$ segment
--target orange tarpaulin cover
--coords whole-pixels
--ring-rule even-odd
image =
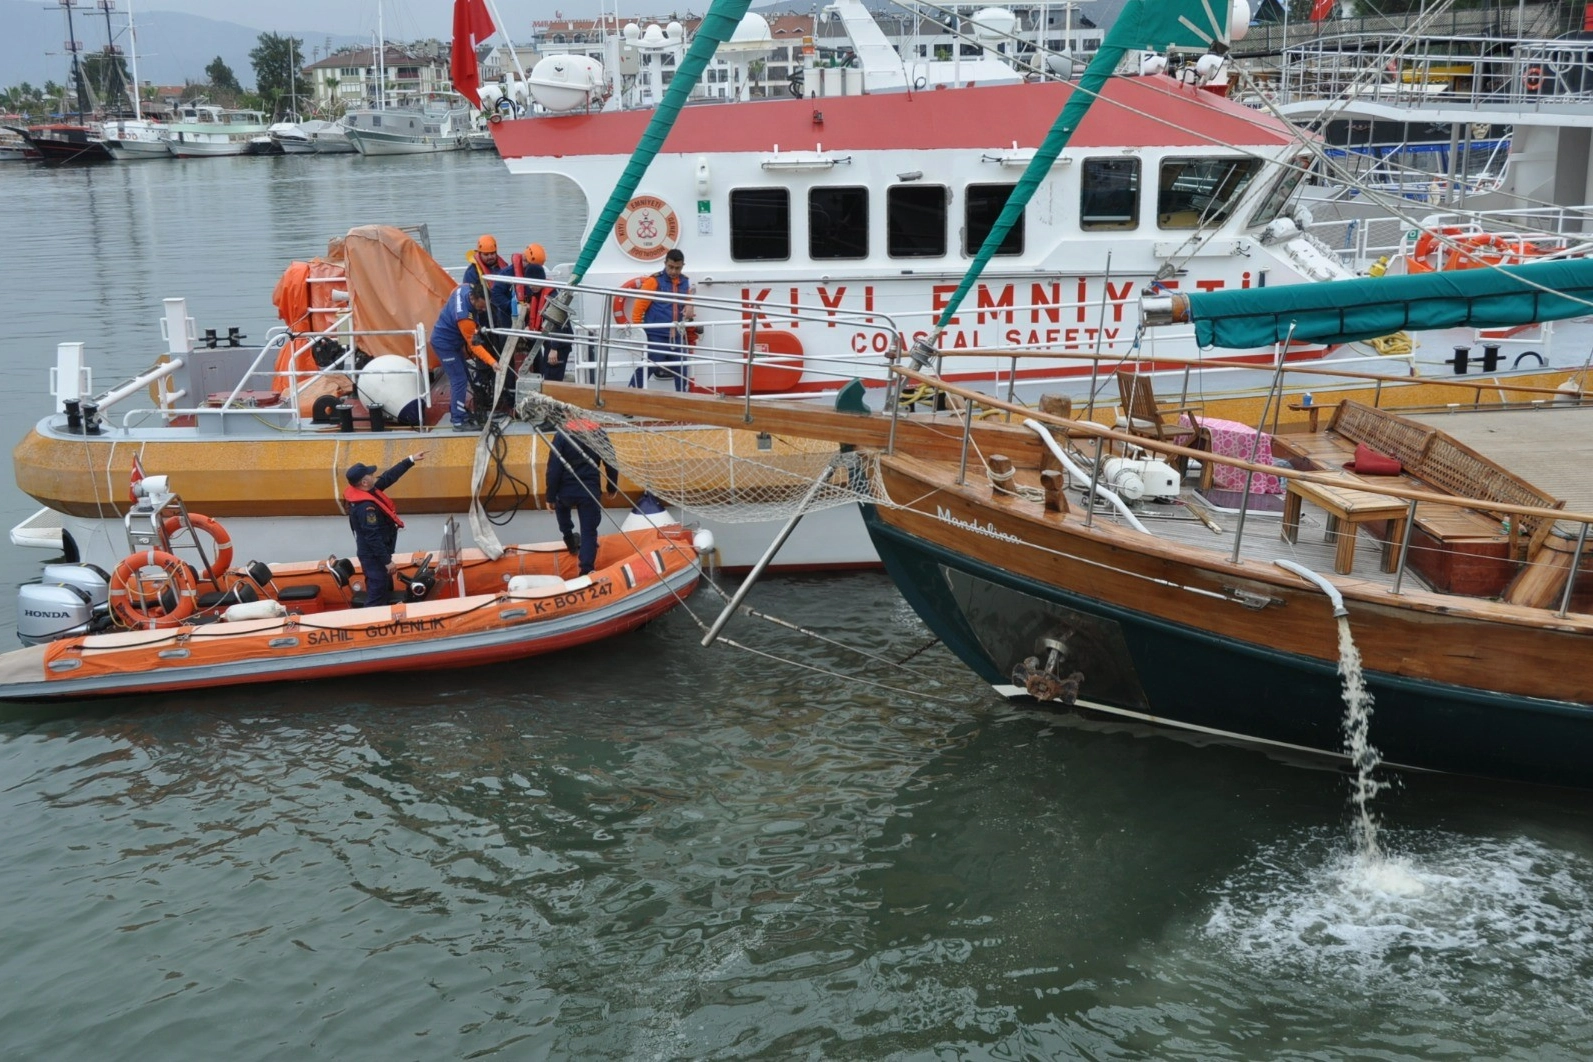
[[[449,294],[459,285],[429,254],[402,231],[394,227],[376,225],[352,229],[342,241],[356,330],[412,330],[418,325],[428,334]],[[412,356],[414,343],[403,335],[361,337],[360,347],[372,355],[393,354]],[[430,366],[437,367],[435,352],[430,352]]]

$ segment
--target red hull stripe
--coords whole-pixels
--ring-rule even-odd
[[[1042,83],[803,100],[794,99],[694,105],[683,109],[664,146],[664,152],[682,154],[787,151],[931,150],[953,148],[996,150],[1038,146],[1075,87],[1071,83]],[[1070,142],[1074,148],[1143,147],[1181,148],[1231,144],[1277,146],[1293,140],[1293,127],[1229,100],[1179,86],[1169,77],[1113,78]],[[493,128],[498,149],[504,159],[630,155],[652,115],[651,110],[531,118],[501,123]]]

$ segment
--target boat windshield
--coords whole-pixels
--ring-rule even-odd
[[[1300,156],[1294,160],[1293,166],[1285,170],[1274,184],[1250,220],[1250,226],[1257,226],[1266,224],[1277,218],[1300,183],[1309,173],[1311,166],[1310,156]]]
[[[1159,227],[1163,229],[1191,229],[1224,221],[1262,167],[1262,160],[1250,158],[1205,158],[1168,159],[1161,164],[1157,210]]]

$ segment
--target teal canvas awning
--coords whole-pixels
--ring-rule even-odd
[[[1239,349],[1267,347],[1291,337],[1294,342],[1333,344],[1371,339],[1399,332],[1461,327],[1498,328],[1593,314],[1593,259],[1571,259],[1525,265],[1282,285],[1275,287],[1187,294],[1185,320],[1193,321],[1200,346]]]

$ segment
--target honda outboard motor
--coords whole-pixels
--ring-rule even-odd
[[[18,591],[17,634],[24,645],[35,645],[62,638],[88,634],[108,625],[109,576],[103,569],[91,564],[46,564],[40,582],[21,585]]]

